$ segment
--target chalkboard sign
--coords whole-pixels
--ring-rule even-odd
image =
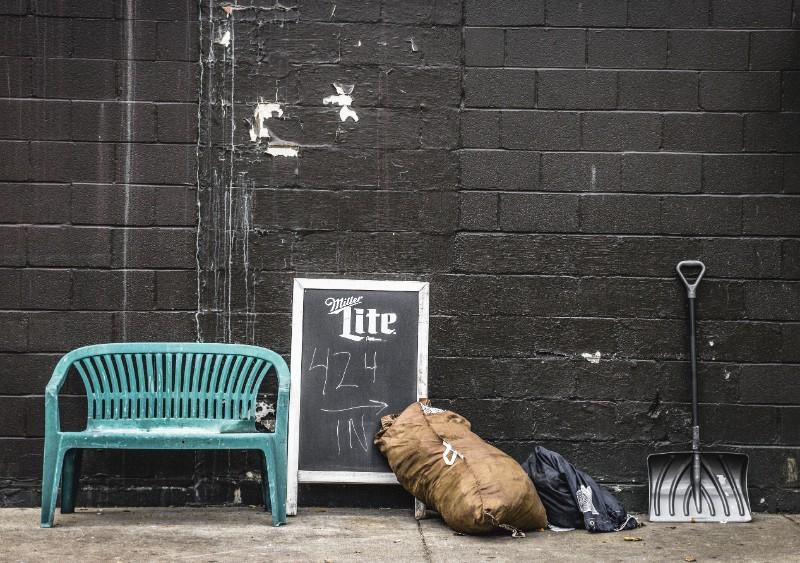
[[[291,366],[292,382],[290,404],[287,513],[296,514],[298,483],[398,483],[385,459],[372,444],[382,416],[398,412],[427,393],[428,283],[393,281],[295,279],[294,290]]]

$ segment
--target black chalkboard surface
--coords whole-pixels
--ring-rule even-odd
[[[296,511],[296,488],[298,482],[392,483],[396,481],[384,458],[372,444],[382,416],[400,411],[426,393],[428,317],[428,284],[419,282],[387,282],[356,280],[322,280],[296,279],[293,310],[292,371],[289,447],[289,487],[287,505],[290,515]]]

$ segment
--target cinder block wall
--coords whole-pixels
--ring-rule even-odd
[[[685,292],[675,278],[674,264],[685,258],[703,259],[709,269],[698,298],[702,438],[707,446],[749,453],[751,499],[755,510],[799,510],[797,463],[800,443],[800,243],[800,104],[800,33],[796,32],[798,3],[786,1],[580,1],[486,2],[464,1],[460,132],[459,231],[453,235],[449,271],[433,294],[442,315],[434,325],[435,372],[444,376],[433,388],[474,421],[476,429],[522,460],[536,442],[558,450],[608,483],[614,483],[633,508],[646,509],[646,454],[688,445],[690,417],[685,335]],[[581,357],[599,351],[602,358],[594,365]]]
[[[196,141],[198,86],[198,15],[195,1],[11,1],[0,3],[0,506],[39,504],[43,423],[43,391],[59,355],[82,344],[121,340],[195,340]],[[173,501],[162,477],[156,494],[136,493],[139,475],[151,479],[173,465],[162,456],[131,455],[87,455],[86,491],[80,502],[104,502],[109,488],[116,491],[107,502]],[[65,422],[74,426],[86,409],[78,398],[66,401]],[[182,466],[190,481],[192,462]]]
[[[70,26],[100,25],[82,4],[18,2],[20,14],[3,16],[3,26],[33,26],[37,41],[4,43],[1,63],[29,70],[10,74],[1,103],[68,107],[72,118],[60,127],[24,127],[39,115],[18,109],[0,114],[2,159],[3,231],[3,324],[0,395],[0,500],[1,504],[35,504],[40,470],[41,390],[58,353],[86,341],[171,338],[255,342],[289,353],[291,281],[295,275],[422,279],[432,282],[430,394],[438,404],[468,416],[477,432],[521,460],[536,443],[556,449],[618,491],[631,509],[645,509],[646,454],[685,447],[690,434],[683,292],[673,268],[683,258],[701,258],[710,268],[699,295],[699,344],[704,443],[751,454],[751,497],[755,510],[800,511],[800,282],[800,34],[792,0],[738,1],[705,0],[349,1],[316,0],[277,5],[270,1],[211,2],[196,6],[136,2],[134,37],[154,27],[155,39],[127,47],[123,30],[103,57],[76,48],[88,36]],[[258,502],[257,483],[246,473],[259,465],[246,455],[97,453],[88,456],[86,503]],[[305,495],[306,500],[388,504],[406,501],[384,490],[371,497],[340,488]],[[272,138],[250,139],[258,103],[278,103],[283,114],[264,121]],[[91,126],[81,102],[103,88],[111,80],[106,114]],[[332,83],[352,85],[352,108],[360,119],[341,121],[340,107],[323,101],[337,94]],[[115,75],[67,69],[75,57],[102,60]],[[108,26],[128,29],[123,2],[106,7]],[[79,90],[42,91],[82,74]],[[43,144],[63,156],[36,160]],[[125,99],[140,113],[129,128]],[[54,35],[51,19],[69,27],[70,34]],[[54,56],[58,42],[71,41],[70,51]],[[195,59],[198,30],[202,65],[180,62]],[[199,162],[194,161],[199,109]],[[122,275],[152,281],[124,284]],[[276,147],[298,156],[269,155]]]

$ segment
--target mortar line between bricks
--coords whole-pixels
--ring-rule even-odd
[[[431,314],[432,319],[456,319],[464,321],[472,319],[491,319],[497,321],[516,319],[539,321],[612,321],[616,324],[635,323],[649,323],[668,324],[686,321],[680,317],[631,317],[583,316],[515,315],[498,313],[489,316],[485,312],[475,313],[462,313],[458,315],[443,313]],[[800,320],[744,319],[709,318],[698,322],[698,326],[731,325],[754,325],[778,328],[790,326],[800,326]],[[63,310],[41,309],[3,309],[0,314],[25,315],[33,317],[57,314],[88,315],[110,315],[123,312],[113,310],[67,309]],[[144,310],[131,310],[123,313],[152,314],[182,316],[195,311],[191,309],[146,309]],[[249,313],[243,310],[234,311],[233,315],[253,315],[264,318],[291,316],[291,311],[269,311]],[[670,358],[661,357],[651,358],[639,358],[614,354],[617,360],[648,360],[681,361],[681,357],[677,356]],[[699,360],[705,363],[745,363],[733,358],[722,357],[715,360]],[[210,309],[208,313],[225,313],[224,309]],[[58,353],[58,350],[38,350],[42,352]],[[541,358],[543,353],[529,358]],[[756,361],[753,365],[766,365]],[[515,358],[530,356],[508,356]],[[474,356],[486,358],[495,356]]]
[[[179,230],[193,229],[193,227],[182,224],[167,224],[149,225],[145,224],[133,225],[126,225],[122,223],[10,223],[0,222],[0,227],[40,228],[68,228],[72,227],[77,228],[92,228],[118,230],[124,228],[150,229]]]
[[[518,30],[522,29],[543,30],[589,30],[612,31],[645,31],[658,32],[681,31],[712,32],[730,33],[731,32],[777,32],[794,31],[795,28],[782,26],[780,27],[755,27],[751,28],[743,27],[706,27],[700,28],[696,27],[638,27],[598,25],[563,26],[530,24],[516,24],[512,25],[466,25],[464,29],[505,29]]]
[[[734,234],[704,235],[700,237],[694,237],[673,233],[654,232],[628,233],[621,235],[612,232],[592,231],[538,231],[534,232],[527,230],[506,230],[502,232],[462,230],[456,230],[455,235],[466,234],[504,236],[508,237],[519,236],[552,237],[615,237],[622,236],[632,238],[675,239],[688,240],[702,240],[706,239],[731,241],[736,240],[789,241],[800,240],[800,235],[780,235],[770,236],[766,235]],[[368,231],[376,234],[382,232],[410,233],[415,231],[389,230],[385,231]]]
[[[13,59],[32,60],[37,63],[46,61],[105,62],[114,63],[118,62],[122,63],[127,62],[155,64],[181,64],[191,67],[197,62],[189,59],[174,60],[170,59],[153,60],[148,59],[87,58],[69,57],[52,57],[10,56],[0,56],[0,61],[7,59]],[[443,69],[456,70],[460,68],[460,64],[444,63],[434,63],[424,64],[399,62],[390,65],[395,69],[439,70]],[[301,67],[338,67],[341,63],[334,61],[327,61],[318,63],[302,63],[298,62],[289,64]],[[356,61],[352,61],[345,66],[352,66],[378,68],[380,64],[370,63],[363,63]],[[163,100],[140,100],[144,103],[159,103],[172,101],[188,103],[193,103],[192,99],[176,100],[165,99]],[[46,100],[70,100],[73,98],[36,98]],[[409,33],[421,28],[408,26]],[[109,100],[119,102],[118,98],[101,98],[101,100]]]
[[[178,268],[174,266],[159,267],[159,266],[132,268],[118,268],[90,266],[86,267],[41,265],[43,266],[30,265],[25,269],[32,272],[49,271],[63,271],[68,272],[72,271],[89,272],[115,272],[125,270],[132,272],[193,272],[196,270],[190,267]],[[20,271],[20,266],[0,266],[0,271]]]
[[[677,282],[674,277],[637,275],[631,275],[567,274],[523,273],[449,272],[445,273],[428,274],[435,279],[444,278],[495,278],[499,277],[564,280],[601,280]],[[755,277],[726,277],[705,275],[703,279],[709,282],[740,285],[747,283],[752,284],[764,282],[770,283],[793,284],[800,284],[800,279],[793,278]],[[195,268],[186,267],[180,268],[172,266],[150,266],[148,267],[131,267],[126,270],[133,272],[194,272]],[[32,272],[66,272],[75,270],[75,266],[33,265],[26,269]],[[120,271],[126,268],[119,268],[89,266],[78,268],[83,272],[113,272]],[[278,270],[262,269],[262,273],[271,275],[294,276],[294,270]],[[0,265],[0,272],[7,271],[20,271],[20,267],[12,265]],[[320,271],[319,275],[337,275],[334,271],[328,272]],[[414,275],[419,272],[405,272],[405,274]]]
[[[126,184],[116,183],[110,180],[105,182],[91,181],[75,181],[71,180],[67,181],[39,180],[0,180],[0,185],[7,184],[17,185],[22,184],[26,184],[38,186],[61,186],[69,188],[87,186],[107,186],[122,187]],[[140,183],[134,182],[128,185],[135,187],[143,187],[173,189],[178,188],[192,189],[196,189],[195,184],[188,184]]]
[[[534,107],[505,108],[470,106],[463,108],[468,111],[488,111],[504,113],[540,113],[544,114],[561,113],[578,113],[582,115],[599,113],[603,114],[664,115],[690,115],[694,116],[709,115],[727,115],[741,118],[753,114],[781,114],[796,115],[800,113],[796,111],[787,111],[777,112],[773,109],[736,111],[732,110],[700,109],[695,110],[673,109],[637,109],[613,108],[552,107],[550,108]],[[659,149],[649,152],[663,152]],[[742,154],[740,151],[732,154]],[[395,149],[399,150],[410,150],[408,149]],[[715,154],[713,151],[707,154]],[[322,147],[331,145],[321,145]]]
[[[554,441],[567,441],[571,443],[594,444],[620,443],[621,440],[612,438],[605,440],[566,439],[555,437],[549,437],[547,438],[515,439],[497,439],[491,440],[495,443],[510,444],[516,443],[519,444],[529,443],[533,441],[545,440]],[[764,445],[742,444],[723,442],[713,443],[713,447],[719,447],[741,449],[789,450],[794,450],[798,449],[798,445],[788,444],[782,445],[768,444]],[[654,440],[630,440],[629,444],[640,446],[649,446],[654,448]],[[687,438],[675,441],[671,441],[670,444],[689,444],[691,440]],[[633,484],[646,486],[646,483],[635,482],[628,482]]]
[[[527,319],[561,321],[618,321],[623,323],[641,321],[667,323],[677,321],[685,322],[685,317],[671,317],[611,316],[605,315],[589,316],[585,315],[567,316],[555,316],[540,314],[527,315],[521,314],[505,314],[500,313],[491,315],[491,319]],[[697,321],[698,326],[705,326],[723,323],[733,323],[751,325],[770,325],[787,326],[800,325],[800,319],[749,319],[737,318],[733,319],[727,318],[707,318]],[[484,318],[488,316],[486,312],[465,313],[461,311],[459,315],[442,313],[430,315],[434,318],[454,318],[463,319]],[[7,310],[11,312],[29,312],[27,311],[19,311]]]
[[[124,13],[106,17],[102,17],[87,15],[79,15],[39,14],[31,12],[27,12],[23,14],[9,14],[8,17],[15,18],[21,18],[34,17],[38,19],[66,19],[73,20],[75,19],[108,22],[114,21],[119,22],[125,22],[130,20],[137,22],[164,23],[181,23],[190,24],[196,21],[194,18],[182,19],[163,19],[141,18],[136,17],[132,18],[127,18]]]
[[[196,143],[190,142],[168,142],[153,140],[134,140],[130,141],[120,140],[114,140],[92,141],[65,139],[34,139],[30,140],[13,138],[0,138],[3,141],[14,141],[27,142],[41,144],[85,145],[111,145],[116,146],[131,145],[135,146],[137,145],[158,146],[162,145],[177,146],[189,146],[194,147]],[[119,184],[124,186],[124,183]],[[194,185],[192,184],[184,184],[187,185]]]
[[[457,400],[471,400],[500,401],[512,403],[551,401],[555,400],[564,402],[585,403],[620,403],[631,404],[635,406],[652,404],[652,398],[636,400],[623,395],[614,397],[599,398],[595,396],[570,394],[569,396],[559,395],[530,395],[509,397],[504,395],[470,396],[449,396],[440,400],[444,401]],[[792,409],[799,409],[798,405],[767,403],[753,403],[741,401],[734,402],[718,400],[714,401],[698,401],[699,405],[708,406],[723,405],[727,406],[756,407],[764,407],[781,410]],[[671,407],[678,407],[690,405],[692,401],[688,397],[684,400],[659,401],[660,405]],[[70,395],[71,398],[83,398],[85,395]],[[758,444],[753,446],[762,447],[770,444]],[[788,444],[771,444],[779,446]],[[30,398],[40,398],[44,396],[38,396]],[[21,399],[26,397],[14,396]]]
[[[545,357],[537,356],[477,356],[461,355],[457,356],[435,355],[431,355],[430,358],[441,360],[461,360],[465,359],[474,360],[534,360],[546,362],[552,362],[569,360],[571,359],[560,356]],[[791,367],[800,366],[800,362],[764,362],[764,363],[735,360],[715,360],[711,361],[699,359],[698,364],[721,365],[733,364],[738,365],[774,367],[777,366],[787,366]],[[658,362],[687,364],[688,359],[652,358],[644,358],[626,357],[624,358],[617,358],[610,360],[606,359],[600,361],[609,362],[633,362],[654,364]],[[581,361],[584,361],[581,356]]]
[[[126,230],[146,230],[151,231],[168,230],[173,231],[177,230],[184,231],[194,231],[196,227],[188,225],[168,226],[170,225],[141,225],[107,224],[93,224],[53,223],[44,224],[40,223],[11,223],[13,224],[2,223],[0,225],[7,226],[11,225],[23,228],[58,229],[66,227],[70,227],[87,230],[91,229]]]
[[[595,396],[585,395],[534,395],[509,397],[502,395],[459,395],[444,397],[439,400],[481,400],[492,401],[523,402],[555,400],[580,403],[591,402],[613,403],[623,401],[627,404],[651,404],[653,399],[646,399],[638,400],[625,397],[605,398],[599,399]],[[784,404],[738,401],[734,402],[714,400],[715,401],[699,401],[698,404],[707,406],[720,405],[732,406],[765,407],[782,410],[791,409],[800,409],[800,406],[793,404]],[[41,399],[45,397],[45,393],[37,394],[24,394],[2,393],[0,399],[10,398],[15,399]],[[677,406],[690,404],[691,400],[687,398],[686,400],[661,400],[659,404],[667,406]],[[87,395],[76,393],[59,393],[59,398],[80,399],[85,399]],[[768,444],[762,445],[753,445],[753,447],[763,447]]]
[[[767,156],[771,155],[780,157],[786,155],[794,156],[799,153],[791,151],[782,152],[758,151],[744,153],[740,151],[736,152],[727,151],[713,152],[680,151],[658,150],[647,151],[635,150],[611,150],[593,149],[581,150],[559,149],[515,149],[469,147],[458,149],[453,152],[494,152],[498,153],[513,152],[529,153],[534,152],[539,152],[545,154],[572,154],[579,155],[598,154],[631,155],[680,155],[689,156],[694,155],[707,157],[722,156],[738,156],[747,157],[752,155],[763,156]],[[487,109],[471,109],[468,111],[495,111]]]
[[[554,71],[565,72],[571,72],[636,73],[650,73],[667,74],[674,73],[689,74],[693,73],[716,74],[768,74],[776,74],[783,71],[791,72],[795,70],[787,68],[780,69],[766,68],[758,70],[751,70],[733,69],[727,70],[699,68],[639,68],[617,67],[593,67],[575,66],[571,67],[551,66],[505,66],[483,65],[467,65],[466,69],[491,70],[512,70],[517,71],[534,70],[544,72]],[[146,103],[167,103],[165,102],[151,101]],[[41,98],[31,98],[29,99],[41,100]],[[748,110],[734,110],[739,112]],[[89,101],[100,101],[98,100],[85,100]],[[72,100],[66,98],[62,100]]]
[[[760,235],[702,235],[688,236],[684,234],[648,233],[627,233],[623,234],[617,233],[589,232],[532,232],[528,231],[510,232],[501,232],[470,230],[458,230],[456,234],[498,238],[503,237],[527,237],[550,238],[580,237],[585,238],[606,237],[624,239],[641,239],[645,238],[685,240],[689,239],[697,241],[732,240],[738,239],[771,241],[780,240],[796,240],[800,235],[790,236],[776,235],[772,236]]]
[[[566,441],[577,444],[598,444],[619,443],[618,439],[611,438],[603,440],[593,439],[571,438],[567,439],[554,437],[542,438],[532,438],[527,439],[521,438],[489,438],[494,444],[523,444],[541,440],[556,441]],[[800,446],[796,444],[736,444],[725,442],[713,443],[713,447],[720,447],[753,450],[797,450]],[[44,436],[0,436],[0,440],[6,441],[27,440],[36,440],[43,441]],[[631,440],[624,443],[637,446],[653,446],[653,440]],[[467,397],[466,399],[497,402],[504,399],[486,399],[475,397]],[[687,439],[674,442],[676,444],[688,444],[691,439]],[[593,402],[613,402],[605,400]],[[645,404],[649,401],[641,401]],[[687,402],[682,404],[691,404]]]
[[[669,198],[689,197],[694,198],[735,198],[739,199],[756,198],[771,198],[782,199],[787,198],[791,199],[800,197],[800,193],[731,193],[709,192],[667,192],[645,191],[616,191],[612,192],[549,190],[515,190],[501,189],[497,190],[489,189],[465,189],[460,193],[487,193],[533,195],[573,195],[577,197],[586,196],[599,196],[608,197],[627,196]],[[311,191],[310,187],[302,191]]]
[[[188,101],[154,100],[127,100],[116,98],[95,98],[91,99],[85,98],[68,98],[48,97],[48,98],[28,96],[19,96],[15,97],[5,96],[0,96],[0,101],[13,101],[36,102],[46,103],[49,102],[68,102],[108,104],[135,104],[158,105],[179,105],[194,106],[195,102]]]

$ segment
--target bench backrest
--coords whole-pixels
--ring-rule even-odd
[[[254,428],[257,393],[264,377],[273,366],[278,376],[279,401],[276,407],[276,432],[286,414],[279,412],[281,398],[288,399],[289,375],[283,358],[270,350],[254,346],[229,344],[175,343],[122,343],[91,346],[78,349],[66,355],[59,364],[47,392],[57,392],[71,367],[80,375],[86,390],[87,402],[87,429],[93,428],[158,426],[167,423],[200,428],[214,427],[221,430],[234,431]]]

